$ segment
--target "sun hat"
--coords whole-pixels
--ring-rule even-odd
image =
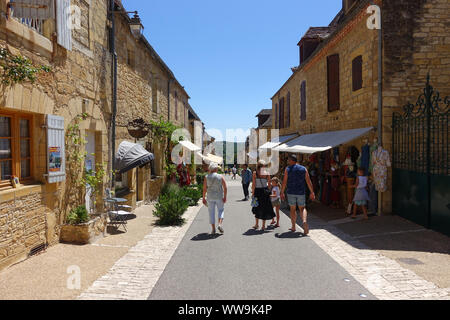
[[[209,165],[209,170],[212,171],[218,170],[219,166],[217,163],[213,162],[212,161]]]

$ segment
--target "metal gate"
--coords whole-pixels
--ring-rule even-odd
[[[442,99],[439,93],[433,89],[428,76],[424,93],[420,95],[416,104],[409,104],[404,107],[404,114],[393,113],[393,209],[394,213],[428,228],[450,235],[450,190],[449,159],[448,155],[449,147],[449,112],[450,100],[448,96]]]

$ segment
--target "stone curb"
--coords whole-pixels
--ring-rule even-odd
[[[187,222],[181,227],[155,227],[150,234],[149,234],[135,246],[129,250],[127,254],[117,261],[107,274],[97,280],[84,292],[76,300],[146,300],[150,295],[153,289],[195,218],[203,206],[199,200],[199,204],[195,207],[190,207],[183,215]]]

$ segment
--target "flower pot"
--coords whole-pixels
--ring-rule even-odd
[[[106,214],[102,214],[101,216],[91,219],[89,222],[77,225],[70,225],[66,224],[61,227],[60,238],[61,243],[67,243],[81,245],[89,244],[93,242],[100,237],[103,237],[106,227],[107,223]]]

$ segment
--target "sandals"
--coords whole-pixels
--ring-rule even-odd
[[[252,229],[254,230],[258,230],[259,226],[253,226]]]
[[[296,232],[296,229],[294,229],[290,228],[289,231],[294,232]]]

